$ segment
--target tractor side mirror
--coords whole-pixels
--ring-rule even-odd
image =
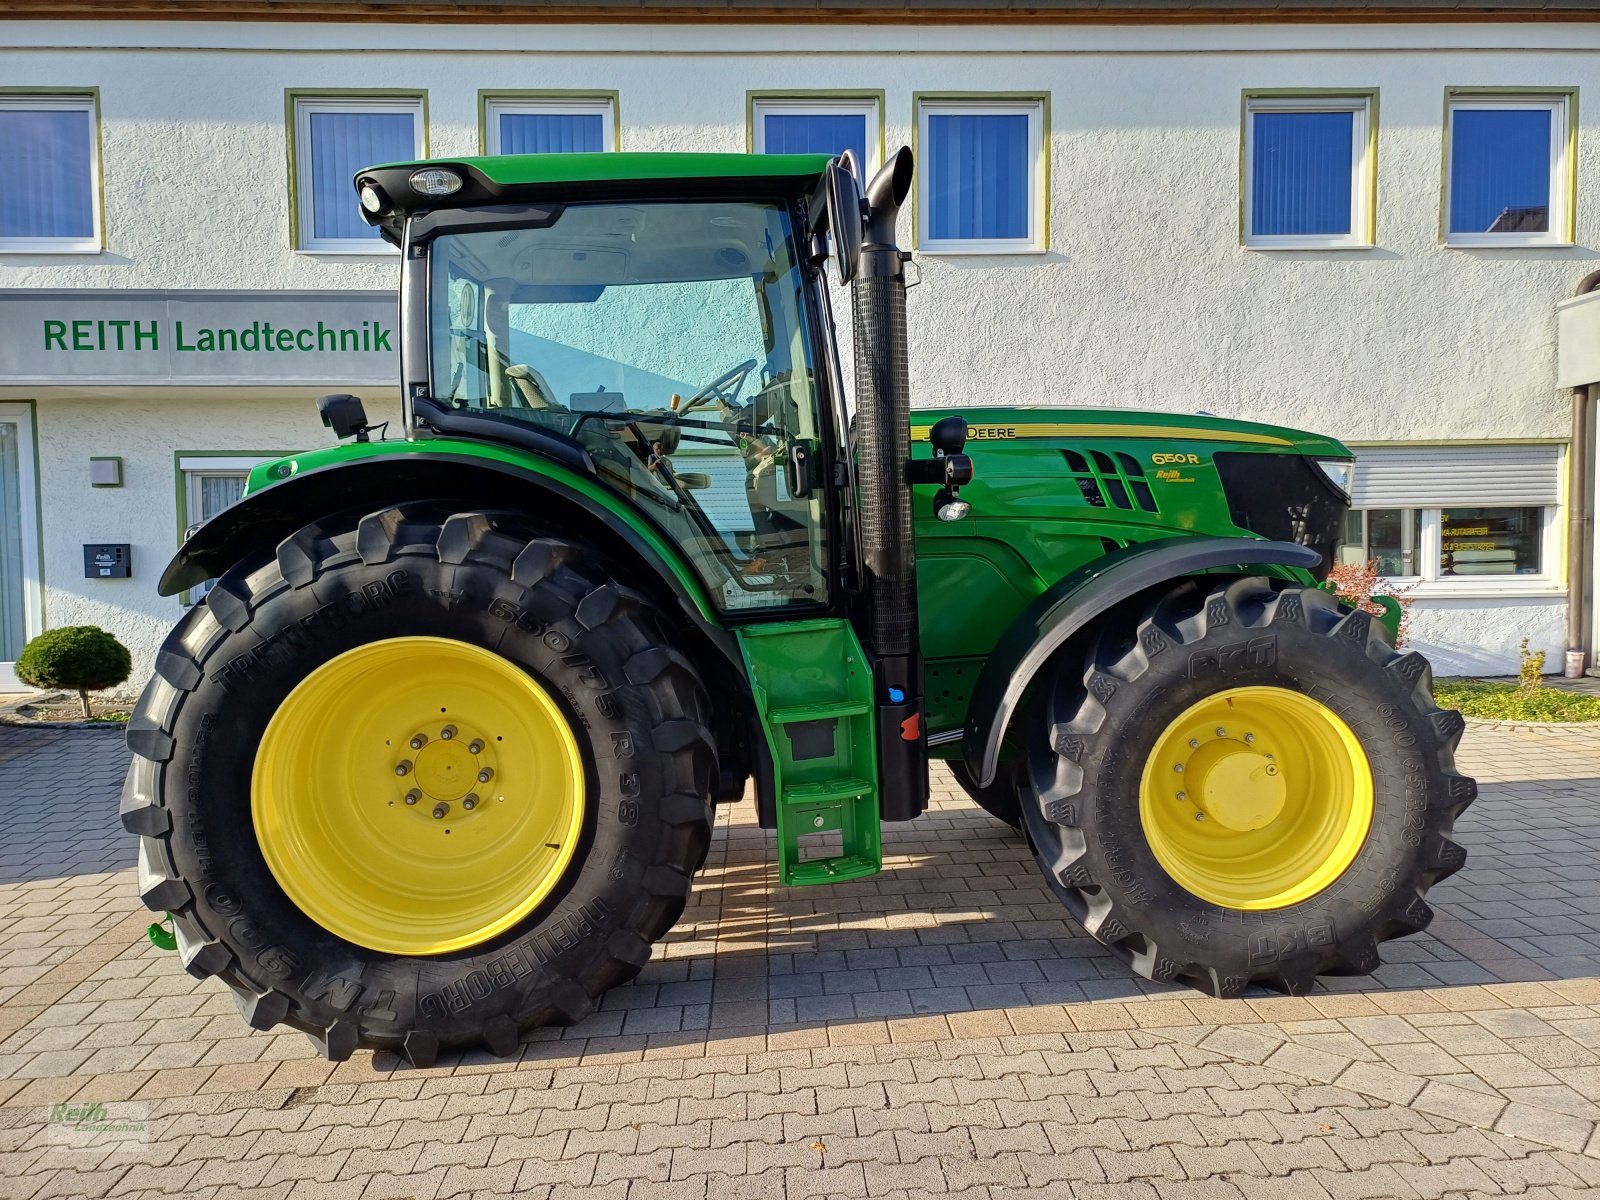
[[[854,152],[847,150],[828,164],[824,181],[827,222],[831,235],[834,261],[842,284],[852,281],[859,262],[863,240],[862,195]]]

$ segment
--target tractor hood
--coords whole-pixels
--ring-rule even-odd
[[[962,491],[979,522],[1002,518],[1071,522],[1077,530],[1092,530],[1113,545],[1196,532],[1226,537],[1253,536],[1305,545],[1323,554],[1323,572],[1331,564],[1349,502],[1347,486],[1352,453],[1336,439],[1290,428],[1207,416],[1104,409],[995,407],[959,410],[916,410],[912,417],[914,457],[929,457],[928,430],[941,417],[958,414],[970,423],[966,451],[973,459],[976,479]],[[941,532],[928,522],[918,534]]]

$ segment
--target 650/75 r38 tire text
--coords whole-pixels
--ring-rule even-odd
[[[1218,997],[1236,997],[1254,982],[1297,995],[1310,989],[1318,974],[1363,974],[1379,966],[1379,942],[1423,929],[1432,917],[1424,892],[1463,864],[1466,853],[1451,837],[1454,820],[1476,795],[1475,782],[1455,771],[1453,755],[1464,726],[1460,714],[1434,705],[1427,660],[1395,649],[1384,627],[1364,612],[1344,610],[1328,592],[1248,577],[1206,589],[1191,580],[1166,593],[1137,620],[1104,630],[1084,664],[1065,664],[1042,686],[1028,745],[1022,809],[1025,825],[1048,883],[1088,931],[1146,978],[1189,983]]]
[[[582,1020],[605,990],[635,975],[681,912],[710,835],[710,783],[715,764],[705,691],[691,664],[668,645],[658,613],[578,545],[531,534],[515,517],[413,504],[333,527],[311,526],[281,544],[271,560],[229,570],[168,638],[127,732],[134,756],[121,801],[124,825],[139,836],[139,891],[149,908],[171,912],[184,965],[195,976],[221,976],[254,1029],[286,1023],[307,1033],[329,1058],[344,1059],[359,1047],[389,1048],[424,1066],[446,1049],[480,1046],[507,1056],[527,1029]]]

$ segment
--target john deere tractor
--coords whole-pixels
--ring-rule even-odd
[[[166,595],[212,583],[167,639],[126,736],[134,755],[120,812],[139,842],[139,891],[150,908],[170,914],[185,967],[227,983],[251,1027],[295,1026],[337,1060],[362,1047],[393,1049],[419,1066],[456,1047],[510,1054],[529,1028],[583,1020],[607,990],[636,974],[680,915],[711,838],[713,807],[753,791],[761,826],[776,830],[778,879],[788,887],[855,880],[881,869],[880,825],[919,817],[937,757],[980,805],[1027,837],[1047,884],[1077,921],[1139,975],[1234,998],[1253,985],[1302,994],[1321,973],[1371,972],[1383,941],[1425,927],[1428,886],[1463,865],[1451,826],[1476,789],[1452,764],[1462,719],[1435,706],[1425,658],[1394,648],[1391,616],[1347,608],[1321,586],[1346,510],[1350,453],[1335,440],[1290,429],[1200,416],[1052,406],[934,410],[909,406],[905,270],[895,224],[913,177],[903,149],[863,188],[851,157],[555,153],[375,166],[354,180],[361,211],[400,252],[402,428],[381,437],[354,396],[318,402],[338,441],[255,469],[243,500],[193,532],[161,580]],[[845,385],[831,318],[828,266],[853,291],[853,388]]]

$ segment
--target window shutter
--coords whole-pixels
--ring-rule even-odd
[[[1521,506],[1558,504],[1561,493],[1562,444],[1544,443],[1446,447],[1385,447],[1355,448],[1356,459],[1351,501],[1355,508],[1404,508]]]

